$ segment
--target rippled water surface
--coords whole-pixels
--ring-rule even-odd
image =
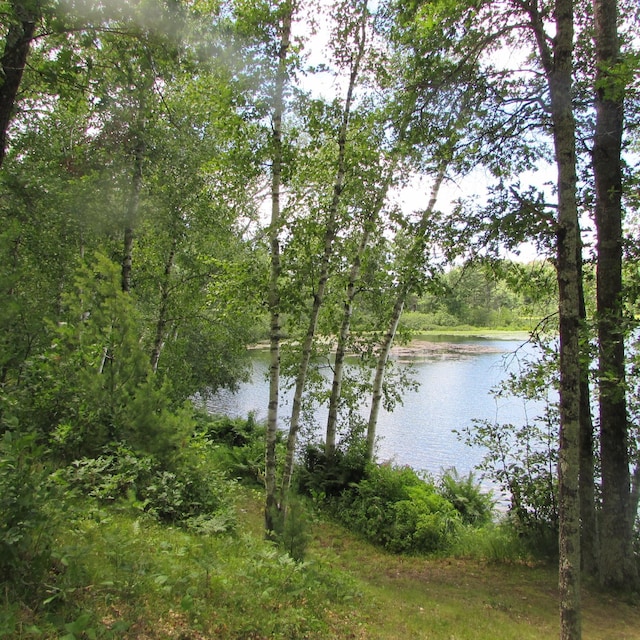
[[[469,447],[459,441],[454,432],[473,423],[474,419],[497,421],[504,423],[521,424],[536,413],[539,407],[524,405],[521,400],[513,398],[495,399],[489,391],[505,378],[507,370],[517,368],[519,360],[515,352],[522,356],[522,340],[481,340],[455,344],[449,349],[445,346],[415,350],[394,355],[399,367],[412,366],[419,389],[405,393],[402,405],[398,405],[392,413],[381,410],[378,428],[379,442],[377,456],[380,461],[390,460],[438,475],[442,468],[456,467],[461,474],[466,474],[481,460],[483,453],[481,449]],[[250,382],[242,385],[237,393],[221,392],[208,402],[209,411],[235,416],[245,416],[252,411],[260,421],[266,418],[268,397],[267,354],[257,351],[253,358],[253,374]],[[286,417],[290,411],[291,393],[286,393],[282,399],[280,415]],[[326,419],[326,409],[320,406],[315,414],[319,424],[323,426]],[[370,398],[363,398],[361,413],[368,415]]]

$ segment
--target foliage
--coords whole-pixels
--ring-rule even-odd
[[[455,266],[442,275],[438,283],[432,285],[429,291],[412,301],[402,319],[402,325],[412,331],[426,331],[441,327],[468,326],[517,330],[531,330],[536,323],[553,312],[554,275],[550,265],[543,263],[518,264],[505,259],[482,263],[470,263],[463,266]]]
[[[360,439],[345,447],[342,441],[333,455],[327,456],[323,442],[318,444],[309,443],[305,449],[302,461],[297,470],[296,475],[298,490],[302,493],[321,501],[327,498],[338,496],[345,490],[364,479],[367,465],[366,454],[366,443]]]
[[[492,477],[511,500],[509,510],[513,526],[541,553],[555,553],[558,527],[557,486],[557,401],[555,394],[555,361],[556,355],[553,342],[543,342],[538,345],[540,358],[526,357],[522,361],[519,374],[512,373],[495,393],[497,397],[519,396],[525,403],[529,399],[542,400],[544,409],[542,415],[532,417],[523,425],[502,424],[489,421],[474,421],[474,425],[462,430],[461,436],[469,445],[482,446],[487,452],[478,468]]]
[[[223,444],[229,447],[242,447],[247,445],[254,440],[262,438],[263,434],[252,413],[246,419],[238,418],[233,418],[226,416],[213,416],[203,412],[200,412],[197,417],[198,423],[196,428],[196,432],[210,442],[215,443]]]
[[[80,458],[57,473],[57,477],[73,489],[107,503],[118,501],[131,505],[161,521],[179,523],[200,532],[213,533],[224,531],[234,526],[233,507],[233,485],[222,472],[211,466],[211,460],[205,447],[190,444],[169,469],[163,466],[151,456],[142,456],[123,445],[108,447],[103,454],[95,458]]]
[[[140,342],[139,316],[134,307],[131,297],[121,291],[119,268],[104,256],[97,254],[94,261],[82,267],[77,275],[74,292],[65,297],[66,320],[50,326],[51,345],[45,353],[29,362],[25,373],[26,387],[30,392],[20,408],[21,421],[32,424],[60,458],[68,460],[98,453],[108,442],[121,441],[148,453],[169,458],[190,427],[188,417],[177,411],[171,411],[166,388],[161,379],[151,376],[148,356]]]
[[[50,568],[55,520],[55,510],[51,502],[55,495],[49,482],[47,470],[41,462],[44,450],[36,445],[34,435],[19,435],[7,429],[0,438],[0,583],[6,588],[30,599],[37,598],[41,592],[42,582]]]
[[[196,430],[196,438],[201,438],[210,445],[212,462],[219,468],[223,469],[227,477],[263,486],[265,474],[264,444],[266,427],[257,423],[251,414],[247,419],[211,416],[200,412],[197,417],[198,423]],[[284,451],[283,434],[279,432],[276,435],[276,446],[280,454]]]
[[[240,637],[327,638],[336,613],[351,607],[357,592],[353,579],[324,562],[299,563],[259,536],[227,534],[206,537],[184,529],[168,527],[130,511],[116,510],[113,505],[99,508],[90,501],[80,499],[67,521],[57,523],[55,539],[56,556],[61,570],[48,581],[45,601],[27,624],[19,625],[19,618],[4,601],[0,611],[0,635],[16,636],[29,625],[43,637],[117,638],[206,636],[229,640]]]
[[[363,535],[368,539],[394,552],[413,553],[428,553],[448,549],[462,526],[461,516],[450,501],[439,494],[434,483],[421,478],[410,467],[397,467],[390,465],[375,465],[369,467],[365,478],[331,502],[332,512],[350,529]]]
[[[302,562],[305,558],[307,547],[311,538],[310,532],[312,519],[309,511],[303,499],[296,495],[290,493],[286,507],[286,511],[277,508],[272,515],[273,529],[270,533],[272,540],[296,562]]]
[[[455,468],[444,470],[439,480],[439,489],[442,496],[450,502],[460,514],[464,523],[476,526],[482,526],[488,524],[492,519],[495,505],[495,501],[490,493],[483,492],[480,486],[476,481],[472,471],[465,477],[461,477]]]
[[[481,561],[504,564],[536,561],[540,559],[535,550],[531,548],[528,540],[524,539],[508,519],[495,523],[489,523],[480,527],[465,527],[455,541],[450,551],[451,556],[477,559]]]

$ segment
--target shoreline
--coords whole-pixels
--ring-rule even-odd
[[[409,342],[405,344],[394,344],[391,348],[391,355],[400,358],[430,357],[452,355],[462,356],[495,353],[505,353],[510,350],[501,348],[494,344],[488,345],[478,344],[484,341],[503,341],[507,342],[518,341],[525,343],[529,338],[529,334],[525,331],[484,331],[480,330],[476,332],[450,330],[452,331],[432,332],[416,336]],[[269,343],[265,341],[254,344],[248,347],[249,350],[269,350]]]

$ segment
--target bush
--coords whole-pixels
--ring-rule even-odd
[[[333,503],[333,510],[338,519],[351,529],[363,535],[370,540],[394,552],[417,553],[427,553],[444,550],[452,543],[462,523],[460,515],[452,504],[438,493],[434,484],[422,478],[410,467],[397,467],[389,465],[369,466],[366,478],[336,499]]]
[[[78,460],[59,472],[58,476],[71,487],[99,500],[111,502],[127,498],[137,506],[161,521],[179,523],[196,530],[209,533],[228,529],[235,524],[233,508],[233,483],[211,464],[206,446],[195,442],[176,459],[173,469],[164,467],[153,457],[139,455],[121,444],[106,449],[103,455],[96,458],[85,458]]]
[[[490,493],[483,493],[472,472],[465,477],[460,476],[454,467],[445,471],[440,480],[440,492],[459,512],[464,523],[476,526],[481,526],[489,523],[492,519],[495,502]]]
[[[226,417],[228,416],[216,417],[207,414],[199,414],[197,417],[198,422],[197,427],[197,432],[211,442],[223,444],[232,447],[242,447],[255,440],[258,436],[262,436],[263,432],[256,423],[253,414],[249,414],[248,419]]]
[[[197,422],[195,441],[201,441],[209,450],[209,457],[211,464],[224,471],[229,478],[263,486],[265,474],[265,444],[266,426],[256,423],[254,417],[250,414],[247,419],[223,417],[214,417],[207,414],[198,414],[196,418]],[[277,460],[284,460],[284,448],[283,435],[280,430],[276,435],[276,445],[278,447]]]
[[[309,444],[304,453],[302,465],[298,467],[296,478],[299,492],[321,500],[330,497],[338,496],[342,491],[359,482],[364,478],[367,467],[365,441],[360,441],[344,450],[338,448],[332,456],[326,456],[324,443],[314,444]]]
[[[95,458],[82,458],[74,461],[67,467],[60,470],[56,475],[73,488],[79,489],[85,494],[103,501],[114,501],[125,496],[130,492],[138,493],[140,489],[149,483],[156,472],[157,463],[151,456],[141,456],[123,445],[115,444],[110,447],[105,448],[103,454]]]
[[[51,489],[46,471],[36,462],[42,455],[42,450],[34,447],[34,437],[27,435],[18,436],[7,430],[0,440],[0,580],[10,589],[24,595],[35,596],[34,586],[39,585],[50,567],[51,555],[51,544],[53,527],[51,516],[46,507],[51,497]]]

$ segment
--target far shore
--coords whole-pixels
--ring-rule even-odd
[[[519,341],[524,344],[529,338],[529,334],[525,331],[473,330],[468,329],[462,330],[452,330],[432,331],[415,335],[411,341],[405,344],[394,344],[390,352],[396,357],[402,358],[431,357],[451,355],[469,355],[487,353],[501,353],[509,350],[495,344],[496,341]],[[261,342],[249,347],[253,349],[265,350],[269,348],[269,342]],[[485,340],[494,344],[481,344]]]
[[[471,332],[467,331],[459,332],[452,331],[439,333],[431,332],[417,336],[407,344],[399,344],[392,347],[391,353],[397,357],[432,357],[440,355],[444,356],[448,354],[457,355],[469,355],[487,353],[500,353],[509,350],[494,343],[501,340],[526,342],[530,336],[525,332],[503,331]],[[481,344],[485,339],[488,344]]]

